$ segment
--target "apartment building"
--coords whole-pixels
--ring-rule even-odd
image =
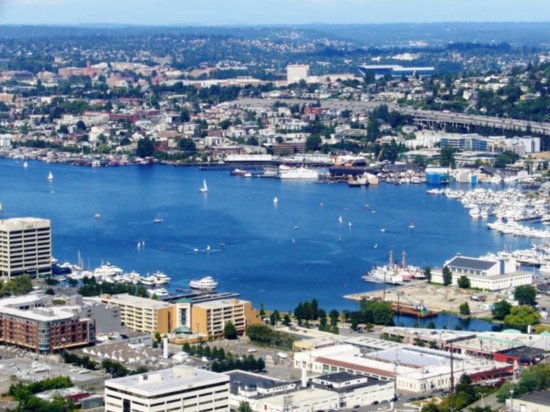
[[[191,310],[191,328],[194,333],[198,333],[205,336],[212,337],[223,336],[224,328],[226,323],[231,322],[235,325],[237,332],[243,333],[248,325],[260,322],[257,312],[252,307],[251,302],[237,299],[227,299],[223,300],[218,300],[193,304]]]
[[[39,276],[46,276],[51,275],[51,224],[48,219],[29,218],[17,218],[0,220],[0,277],[7,278],[23,274],[27,274]]]
[[[43,353],[49,353],[67,348],[71,348],[88,345],[95,342],[95,322],[92,318],[86,317],[80,312],[80,306],[49,306],[51,298],[47,296],[33,295],[17,297],[0,299],[0,343],[8,345],[12,345],[28,349],[32,351]]]
[[[102,295],[101,298],[102,303],[119,306],[121,319],[123,324],[130,329],[152,334],[156,332],[163,334],[169,333],[178,326],[175,305],[165,302],[134,296],[127,294],[119,294],[115,295]]]
[[[191,367],[179,366],[170,369],[160,370],[150,373],[109,380],[105,384],[105,412],[125,412],[129,411],[152,412],[184,411],[189,412],[207,412],[224,411],[229,412],[229,376]]]

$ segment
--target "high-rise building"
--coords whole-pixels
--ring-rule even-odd
[[[302,80],[307,81],[309,74],[309,65],[287,65],[287,83],[290,84],[297,83]]]
[[[5,278],[25,274],[40,276],[46,276],[51,275],[51,223],[48,219],[29,218],[16,218],[0,220],[0,277]]]
[[[229,399],[229,377],[226,375],[184,366],[179,366],[169,369],[159,370],[154,372],[114,379],[105,382],[105,412],[125,412],[129,411],[154,412],[180,411],[197,412],[229,412],[230,408]]]

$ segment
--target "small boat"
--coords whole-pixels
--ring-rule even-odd
[[[208,189],[207,184],[205,179],[203,179],[203,184],[201,188],[198,190],[202,193],[207,193],[208,191]]]
[[[342,224],[343,222],[343,217],[341,216],[339,216],[338,220],[339,224]]]
[[[410,225],[409,223],[408,227],[410,230],[414,230],[415,228],[415,224],[414,220],[411,220]]]
[[[381,228],[380,230],[383,234],[384,232],[385,234],[386,230],[385,228]]]
[[[28,162],[26,161],[24,161],[23,166],[23,168],[26,168],[24,169],[28,168]]]
[[[348,222],[348,227],[351,228],[352,226],[352,222]]]
[[[101,214],[98,212],[97,211],[94,215],[94,218],[97,220],[101,219]]]
[[[275,196],[273,199],[273,203],[276,204],[278,204],[278,197]]]
[[[157,224],[163,223],[163,219],[161,218],[159,214],[153,219],[153,221],[156,225]]]
[[[50,171],[48,175],[47,180],[50,181],[50,182],[54,180],[54,177],[51,171]]]
[[[3,205],[0,201],[0,214],[3,214]]]

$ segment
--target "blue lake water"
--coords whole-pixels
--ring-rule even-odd
[[[406,250],[410,263],[420,266],[439,266],[458,252],[471,256],[508,248],[530,247],[530,240],[499,235],[488,230],[481,221],[473,221],[458,202],[441,197],[426,195],[426,186],[402,186],[384,185],[360,189],[341,184],[319,184],[308,182],[232,177],[229,173],[165,166],[106,168],[97,169],[33,162],[26,169],[16,160],[0,159],[0,200],[4,206],[4,217],[36,216],[51,219],[53,228],[53,255],[61,261],[76,262],[79,250],[85,263],[94,268],[106,260],[129,271],[144,273],[160,270],[172,276],[171,288],[186,287],[191,279],[210,274],[218,281],[220,290],[238,292],[257,306],[263,302],[269,309],[290,310],[300,301],[316,298],[325,309],[354,309],[356,304],[344,300],[343,295],[382,287],[362,281],[361,276],[374,265],[386,262],[389,249],[399,258],[402,250]],[[208,182],[209,194],[198,193],[203,177]],[[194,249],[205,249],[210,244],[211,253],[196,253]],[[164,219],[163,224],[154,224],[153,220],[158,214]],[[55,175],[52,184],[46,180],[49,170]],[[407,228],[413,218],[417,227],[413,232]],[[139,251],[136,244],[145,241],[145,247]],[[101,213],[101,220],[94,219],[94,213]],[[276,206],[272,201],[276,195],[279,201]]]

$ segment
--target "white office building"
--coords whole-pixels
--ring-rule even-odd
[[[110,380],[105,383],[105,412],[174,412],[178,411],[193,412],[211,412],[220,411],[229,412],[230,408],[229,397],[229,376],[195,368],[180,366],[171,368],[148,373]]]
[[[51,222],[46,219],[32,218],[16,218],[0,220],[0,278],[10,278],[17,275],[26,274],[38,276],[46,276],[51,275]]]
[[[307,81],[309,76],[309,65],[287,65],[287,83],[290,84],[297,83],[302,80]]]

